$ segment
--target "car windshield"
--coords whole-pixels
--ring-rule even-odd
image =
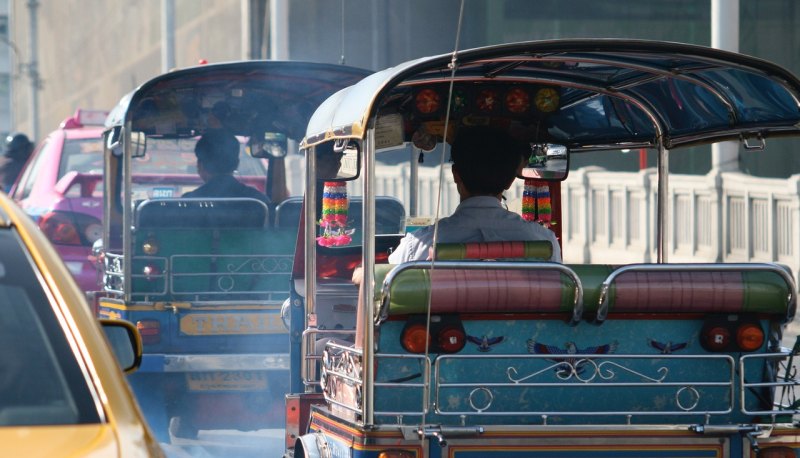
[[[58,178],[59,180],[67,173],[73,171],[85,174],[102,174],[103,168],[103,139],[99,136],[96,138],[70,139],[66,139],[63,146],[62,155],[59,167]]]
[[[0,340],[0,422],[0,426],[77,424],[100,422],[100,418],[84,373],[73,352],[74,344],[69,343],[49,297],[46,293],[30,259],[26,254],[20,238],[10,229],[0,230]]]
[[[179,197],[203,184],[197,170],[194,148],[198,138],[170,138],[148,137],[145,154],[132,160],[133,193],[136,199]],[[254,158],[246,152],[246,138],[239,138],[241,144],[238,167],[235,173],[237,179],[264,192],[266,169],[265,161]]]

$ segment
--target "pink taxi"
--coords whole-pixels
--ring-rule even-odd
[[[97,186],[102,179],[103,159],[102,131],[107,111],[78,109],[74,115],[64,120],[57,129],[48,134],[34,152],[10,193],[27,214],[31,216],[54,246],[83,291],[97,290],[98,277],[94,264],[89,258],[93,243],[102,236],[102,186]]]

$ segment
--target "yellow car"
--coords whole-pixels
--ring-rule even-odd
[[[124,371],[135,371],[141,359],[141,344],[137,331],[130,323],[122,321],[102,321],[99,326],[83,295],[59,256],[31,219],[4,194],[0,192],[0,456],[39,457],[93,456],[114,457],[162,457],[163,453],[150,431],[125,379]]]

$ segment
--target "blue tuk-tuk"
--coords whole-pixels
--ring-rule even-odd
[[[800,80],[782,67],[749,56],[686,44],[632,40],[595,39],[540,41],[493,46],[414,60],[376,73],[326,99],[311,117],[302,145],[308,152],[306,196],[323,195],[323,205],[307,205],[293,271],[293,291],[283,313],[292,326],[292,394],[287,397],[287,456],[302,457],[690,457],[798,456],[800,445],[796,368],[798,348],[781,348],[782,332],[795,315],[798,288],[787,267],[770,263],[668,263],[668,157],[671,149],[726,140],[740,141],[749,149],[765,148],[768,137],[800,134]],[[560,241],[565,221],[579,213],[563,212],[560,180],[566,179],[571,157],[626,149],[650,149],[658,152],[658,206],[650,213],[657,229],[657,262],[619,265],[616,259],[589,265],[549,262],[553,243],[485,240],[434,244],[430,259],[391,265],[387,254],[424,221],[437,221],[436,205],[424,207],[425,195],[443,205],[456,198],[444,179],[450,142],[462,128],[491,125],[530,145],[530,158],[508,200],[520,200],[521,217],[551,229]],[[386,195],[399,199],[408,217],[397,231],[382,222]],[[417,183],[431,160],[439,161],[439,188],[423,188]],[[337,173],[320,175],[317,169],[326,153],[346,157]],[[329,214],[345,216],[319,225]],[[402,167],[384,158],[406,159]],[[387,179],[387,167],[400,173]]]
[[[172,436],[194,438],[199,429],[228,429],[251,430],[282,425],[284,394],[288,389],[288,333],[279,317],[280,304],[287,298],[298,222],[296,213],[281,214],[283,202],[292,200],[287,191],[285,157],[292,143],[300,140],[314,108],[329,95],[369,74],[364,70],[339,65],[273,61],[251,61],[206,65],[174,71],[155,77],[124,97],[108,117],[105,144],[103,244],[95,250],[101,265],[104,290],[94,294],[98,316],[125,319],[137,324],[145,344],[142,370],[129,381],[154,430],[165,443]],[[198,142],[213,131],[219,141],[206,143],[212,158],[224,157],[215,148],[226,149],[224,172],[209,177],[210,162],[201,163]],[[207,187],[219,175],[226,186]]]

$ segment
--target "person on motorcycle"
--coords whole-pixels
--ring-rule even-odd
[[[15,182],[31,154],[34,148],[34,145],[25,134],[17,133],[8,136],[6,140],[6,149],[2,164],[0,167],[0,179],[3,191],[9,192],[12,186]]]

